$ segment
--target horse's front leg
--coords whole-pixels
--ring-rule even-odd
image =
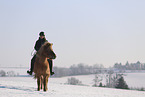
[[[43,89],[43,76],[41,76],[41,89]]]
[[[48,77],[50,76],[44,76],[44,91],[47,91],[48,89],[47,85],[48,83]]]
[[[41,87],[41,76],[37,77],[37,86],[38,86],[37,90],[40,91]]]

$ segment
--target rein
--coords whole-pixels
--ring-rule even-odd
[[[31,53],[31,56],[34,56],[37,52],[33,49]],[[34,51],[35,51],[35,52],[34,53]]]

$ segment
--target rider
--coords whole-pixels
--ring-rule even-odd
[[[37,51],[39,50],[42,45],[46,42],[48,41],[46,40],[44,32],[40,32],[39,35],[40,36],[38,40],[36,41],[34,49]],[[27,71],[28,74],[32,75],[33,72],[34,64],[36,57],[36,53],[31,60],[31,66],[30,70]],[[48,59],[50,70],[50,74],[52,75],[55,73],[53,72],[52,71],[53,64],[51,59]]]

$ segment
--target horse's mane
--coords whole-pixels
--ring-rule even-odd
[[[43,50],[45,49],[43,48],[47,45],[51,45],[51,43],[47,42],[45,42],[40,48],[36,54],[37,55],[41,55]]]

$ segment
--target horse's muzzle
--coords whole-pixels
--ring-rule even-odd
[[[52,59],[56,59],[56,55],[53,51],[52,58]]]
[[[56,55],[52,57],[52,59],[56,59]]]

